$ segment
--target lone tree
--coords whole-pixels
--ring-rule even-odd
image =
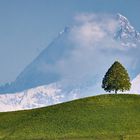
[[[115,91],[116,95],[118,91],[126,91],[130,90],[131,86],[130,79],[126,69],[124,68],[122,64],[121,64],[117,61],[115,61],[113,65],[109,68],[103,79],[102,83],[102,87],[105,91],[112,92],[110,91]]]

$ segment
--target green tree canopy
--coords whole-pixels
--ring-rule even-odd
[[[124,68],[122,64],[121,64],[117,61],[115,61],[113,65],[109,68],[103,79],[102,83],[102,87],[105,91],[112,92],[110,91],[115,91],[116,94],[119,91],[126,91],[130,90],[131,86],[130,79],[126,69]]]

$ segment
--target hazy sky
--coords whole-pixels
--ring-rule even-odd
[[[0,84],[7,82],[13,81],[20,72],[49,44],[65,26],[71,24],[73,19],[76,14],[83,13],[110,13],[114,14],[116,13],[120,13],[127,17],[133,26],[140,32],[140,15],[139,17],[140,10],[139,8],[140,4],[140,0],[0,0]]]

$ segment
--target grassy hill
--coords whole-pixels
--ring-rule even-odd
[[[140,95],[99,95],[101,96],[96,96],[78,100],[61,104],[43,108],[26,111],[11,112],[7,113],[0,113],[0,139],[5,140],[55,140],[53,139],[60,140],[140,140]]]

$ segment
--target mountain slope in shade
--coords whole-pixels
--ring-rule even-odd
[[[107,65],[103,67],[102,66],[103,61],[107,61],[106,58],[106,54],[111,64],[117,58],[121,57],[120,60],[125,58],[129,61],[127,53],[132,55],[132,48],[137,46],[137,42],[138,44],[140,39],[140,34],[132,27],[126,17],[119,14],[113,19],[117,20],[118,25],[118,30],[114,32],[111,38],[114,39],[114,37],[117,41],[115,45],[118,43],[121,43],[117,47],[123,48],[124,46],[130,48],[130,52],[116,51],[112,52],[112,48],[107,49],[106,47],[102,51],[103,47],[101,50],[97,50],[97,54],[100,51],[100,55],[96,56],[96,51],[94,48],[88,49],[90,48],[83,48],[71,40],[70,36],[75,28],[78,35],[74,38],[81,36],[81,29],[83,32],[86,28],[79,28],[79,25],[75,25],[70,27],[66,27],[48,47],[40,53],[40,55],[30,64],[24,69],[16,79],[16,80],[9,85],[6,85],[0,88],[0,93],[6,93],[11,92],[9,93],[17,92],[43,85],[52,84],[50,83],[57,82],[63,80],[68,80],[72,83],[70,80],[75,78],[78,77],[78,82],[84,81],[88,82],[94,79],[94,83],[100,81],[99,79],[102,75],[104,71],[102,70],[107,69]],[[84,40],[94,33],[87,28],[85,33],[82,39]],[[99,75],[97,69],[94,73],[94,64],[96,68],[96,63],[98,63],[98,70],[101,70],[101,75]],[[106,45],[107,41],[97,45],[101,46],[108,46],[114,41],[110,42]],[[102,35],[98,37],[102,37],[103,34],[98,34],[100,30],[97,27],[97,35]],[[95,58],[97,62],[90,60],[95,60]],[[134,50],[135,52],[138,53],[138,51]],[[97,60],[101,58],[103,60]],[[114,56],[111,55],[114,53]],[[65,76],[65,79],[62,77]],[[76,56],[76,60],[74,60],[75,58]],[[91,77],[91,79],[87,78]],[[119,46],[122,45],[123,47]],[[98,56],[104,56],[103,57]],[[66,69],[66,71],[63,70]],[[76,70],[79,69],[79,73],[78,70]]]
[[[60,33],[59,34],[55,40],[45,49],[41,52],[37,58],[23,70],[13,83],[10,84],[0,88],[0,92],[3,93],[20,91],[38,86],[43,85],[49,84],[57,81],[60,80],[61,76],[60,78],[59,72],[58,74],[55,69],[51,68],[57,61],[61,60],[64,56],[65,55],[69,54],[69,52],[71,48],[71,44],[69,43],[67,43],[67,35],[68,29],[66,26],[65,30]]]

